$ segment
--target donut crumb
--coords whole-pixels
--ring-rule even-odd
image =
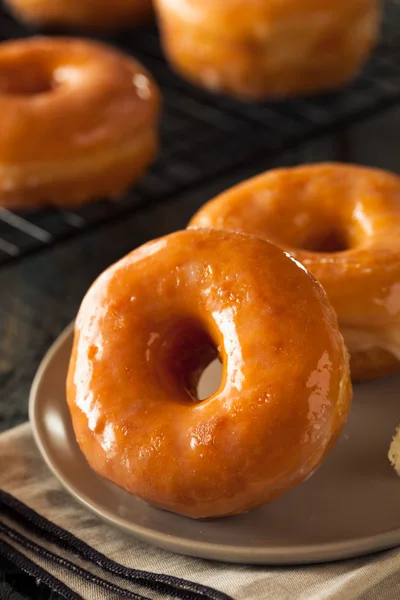
[[[389,449],[388,457],[392,465],[400,477],[400,425],[396,431]]]

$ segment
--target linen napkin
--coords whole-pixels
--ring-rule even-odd
[[[293,568],[280,568],[226,564],[177,555],[149,546],[106,524],[71,498],[44,463],[36,447],[29,424],[25,424],[0,435],[0,557],[42,582],[68,600],[116,600],[122,598],[137,600],[167,600],[174,598],[185,600],[392,600],[400,598],[400,550],[396,549],[367,557],[324,565]]]

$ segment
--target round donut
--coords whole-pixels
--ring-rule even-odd
[[[160,102],[159,93],[149,74],[134,60],[102,44],[75,39],[35,37],[27,40],[0,43],[0,206],[24,206],[40,204],[62,204],[70,206],[101,197],[120,195],[139,178],[154,159],[158,146],[157,123]]]
[[[266,238],[292,254],[314,274],[323,286],[337,314],[340,328],[351,355],[351,371],[353,380],[371,379],[400,369],[400,177],[380,170],[340,164],[317,164],[315,165],[269,171],[232,188],[204,206],[191,221],[190,226],[222,228],[250,233]]]
[[[200,230],[180,231],[142,246],[103,273],[85,296],[76,321],[75,336],[67,383],[67,399],[77,440],[91,467],[100,475],[155,506],[195,518],[241,513],[264,503],[270,502],[312,474],[334,443],[346,419],[351,397],[348,357],[334,314],[320,285],[304,267],[276,247],[254,236],[222,231]],[[196,387],[201,371],[218,354],[224,368],[219,390],[202,401],[197,400]]]
[[[99,30],[124,29],[131,25],[138,25],[151,18],[153,14],[152,0],[5,0],[6,5],[16,18],[31,25],[38,26],[60,26],[78,29],[94,29]]]
[[[362,67],[377,39],[380,21],[380,0],[155,0],[161,26],[166,52],[172,64],[183,76],[200,85],[212,90],[239,96],[245,99],[256,100],[267,98],[300,95],[332,89],[342,85],[352,78]]]

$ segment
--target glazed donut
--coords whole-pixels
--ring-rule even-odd
[[[108,30],[121,28],[125,30],[128,26],[139,24],[149,19],[153,13],[152,0],[5,0],[6,5],[17,19],[35,26],[65,26],[77,29],[93,29]]]
[[[184,76],[196,83],[209,89],[255,100],[271,97],[282,97],[323,91],[340,86],[355,76],[366,60],[377,38],[380,20],[380,0],[155,0],[161,26],[166,52],[173,66]]]
[[[346,419],[351,397],[348,358],[335,316],[322,289],[305,268],[276,247],[255,236],[212,230],[183,230],[152,242],[132,252],[100,276],[83,300],[76,322],[74,343],[67,381],[67,399],[77,440],[91,467],[99,474],[151,504],[184,515],[197,518],[240,513],[274,499],[309,476],[317,468],[336,439]],[[215,394],[199,402],[195,389],[202,370],[218,353],[223,365],[222,382]]]
[[[289,252],[306,266],[322,284],[338,316],[339,326],[351,355],[351,371],[353,380],[371,379],[400,369],[400,177],[379,170],[336,164],[318,164],[271,171],[236,186],[205,205],[191,221],[191,226],[222,228],[250,233],[266,238]]]
[[[0,205],[9,207],[42,204],[75,205],[89,200],[119,195],[141,176],[154,158],[157,148],[157,120],[160,101],[157,89],[150,76],[138,62],[102,44],[74,39],[38,37],[24,40],[0,43]]]

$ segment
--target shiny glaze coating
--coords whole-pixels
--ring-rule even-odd
[[[71,28],[108,30],[113,29],[125,29],[129,26],[139,24],[149,19],[153,15],[152,0],[5,0],[5,3],[17,18],[30,24],[53,26],[66,26]]]
[[[214,227],[250,233],[266,238],[289,252],[305,265],[321,282],[338,316],[339,325],[351,354],[352,377],[356,380],[367,379],[399,370],[400,348],[400,177],[380,170],[337,164],[318,164],[271,171],[247,181],[229,190],[207,204],[192,219],[191,226]]]
[[[309,476],[317,468],[336,439],[346,419],[351,397],[348,358],[333,312],[319,283],[298,263],[270,243],[254,236],[201,229],[181,231],[142,246],[103,273],[87,293],[78,314],[67,384],[67,397],[77,441],[93,470],[151,504],[195,518],[241,513],[274,499]],[[218,392],[203,401],[197,401],[194,392],[199,373],[218,351],[223,365],[223,376]]]
[[[144,68],[134,60],[102,44],[78,39],[34,37],[28,40],[0,43],[0,203],[7,206],[32,204],[44,202],[73,204],[102,196],[121,193],[142,174],[154,157],[157,146],[157,133],[156,129],[160,100],[156,86]]]
[[[271,97],[293,96],[338,87],[353,77],[363,65],[377,39],[380,21],[380,0],[158,0],[154,0],[158,13],[166,52],[173,66],[184,76],[206,88],[256,100]]]

